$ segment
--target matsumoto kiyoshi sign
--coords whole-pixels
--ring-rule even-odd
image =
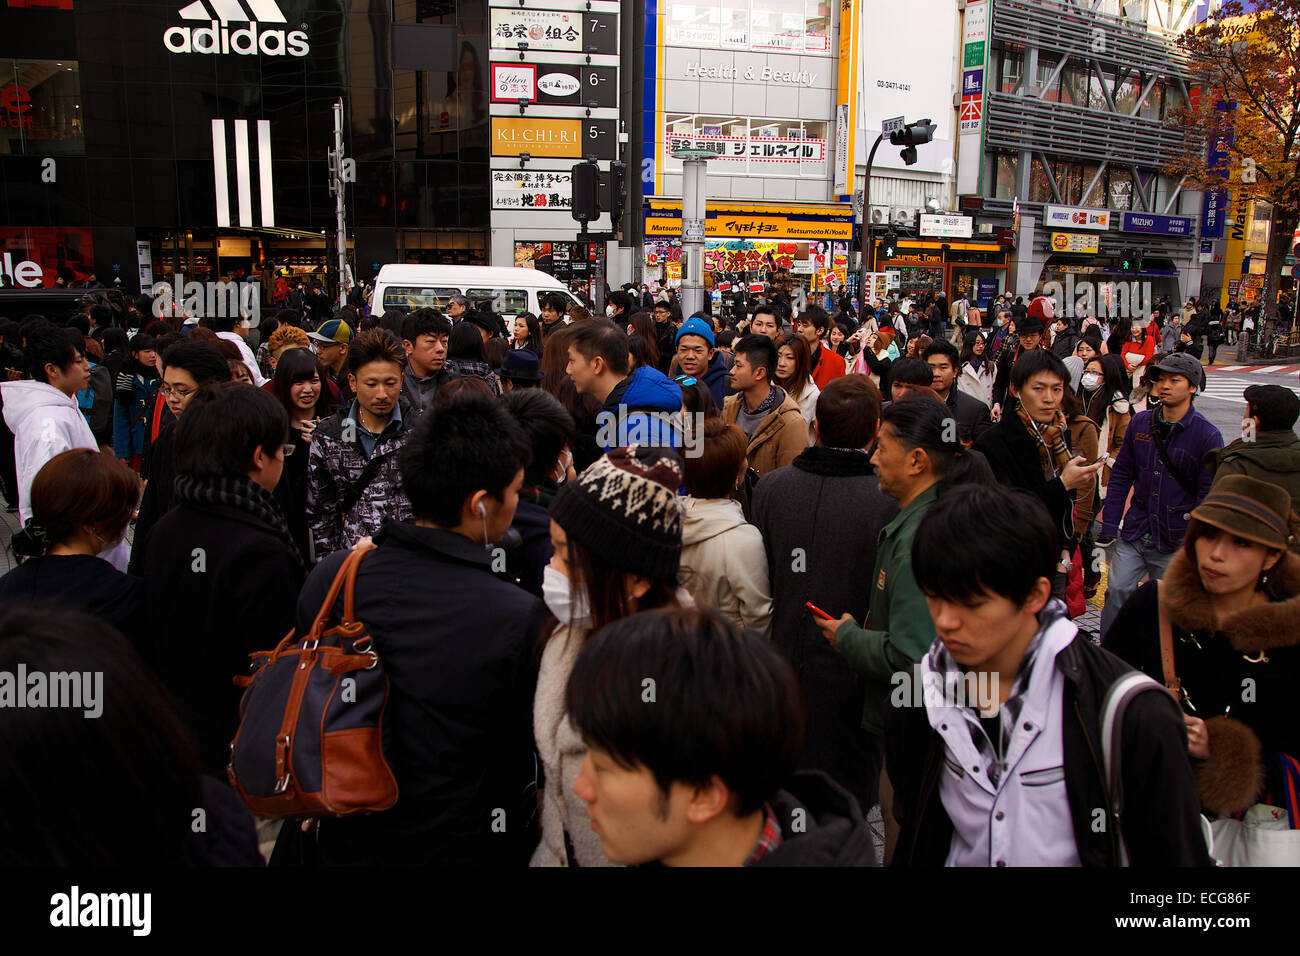
[[[186,25],[169,27],[163,34],[164,46],[173,54],[255,55],[305,57],[310,51],[307,34],[304,29],[286,30],[287,19],[275,0],[195,0],[179,9],[179,18],[187,21]]]

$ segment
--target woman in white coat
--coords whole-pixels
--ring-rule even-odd
[[[961,372],[958,381],[959,390],[976,398],[991,408],[995,372],[986,358],[986,343],[982,331],[973,328],[966,333],[960,357]]]
[[[729,496],[742,481],[747,466],[746,455],[747,438],[741,429],[716,418],[705,421],[701,455],[684,459],[685,485],[689,495],[685,500],[680,583],[691,593],[697,604],[714,608],[741,627],[753,629],[768,638],[771,634],[772,601],[766,552],[761,532],[745,520],[740,504]]]

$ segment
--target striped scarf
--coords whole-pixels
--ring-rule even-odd
[[[201,506],[219,505],[235,508],[250,514],[274,530],[287,546],[305,576],[306,567],[291,534],[279,504],[272,494],[246,476],[198,477],[182,474],[174,478],[174,493],[177,500]]]
[[[1058,410],[1054,419],[1049,425],[1039,426],[1029,415],[1022,404],[1017,404],[1016,411],[1026,430],[1035,438],[1044,478],[1048,480],[1057,477],[1072,458],[1071,454],[1064,441],[1064,436],[1067,426],[1063,413]],[[1072,539],[1074,534],[1073,508],[1067,510],[1062,529],[1067,539]]]

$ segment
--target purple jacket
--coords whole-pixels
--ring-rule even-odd
[[[1100,538],[1114,538],[1121,518],[1124,514],[1123,541],[1136,541],[1149,532],[1156,549],[1163,553],[1173,553],[1182,542],[1193,510],[1210,490],[1212,477],[1204,462],[1207,453],[1223,446],[1220,431],[1193,407],[1181,420],[1173,424],[1167,447],[1169,456],[1176,469],[1196,480],[1197,494],[1193,499],[1161,460],[1151,429],[1153,411],[1144,411],[1134,417],[1127,429],[1107,487]],[[1134,493],[1132,503],[1125,516],[1124,505],[1131,487]]]

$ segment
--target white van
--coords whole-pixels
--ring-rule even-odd
[[[569,307],[580,304],[562,282],[543,272],[533,269],[451,265],[385,264],[379,270],[371,305],[371,313],[380,317],[389,309],[411,310],[428,306],[444,311],[450,297],[459,294],[469,300],[471,307],[484,300],[490,302],[493,311],[506,318],[527,311],[540,316],[540,297],[549,293],[557,293],[565,300],[567,313]]]

